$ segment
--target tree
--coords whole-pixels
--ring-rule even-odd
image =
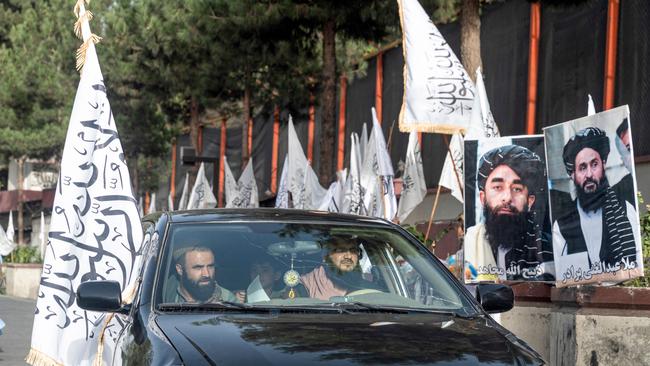
[[[17,161],[19,169],[18,196],[18,243],[24,243],[23,232],[24,227],[22,193],[23,181],[22,177],[23,163],[27,158],[48,159],[60,155],[78,78],[75,68],[74,54],[78,44],[71,29],[74,23],[69,2],[61,0],[50,1],[8,1],[0,4],[1,17],[5,23],[0,34],[0,114],[0,154]]]
[[[322,184],[328,184],[333,180],[334,170],[334,158],[336,110],[337,62],[336,41],[338,36],[341,40],[349,40],[360,39],[366,41],[379,41],[385,36],[389,34],[389,29],[398,24],[397,7],[393,1],[379,0],[360,2],[354,2],[338,0],[294,0],[285,2],[292,23],[307,30],[311,34],[318,34],[321,39],[321,50],[322,66],[320,78],[321,95],[320,104],[322,110],[320,166],[320,180]]]

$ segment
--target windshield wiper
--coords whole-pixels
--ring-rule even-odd
[[[344,308],[349,311],[360,310],[364,310],[376,312],[397,313],[405,314],[412,313],[425,313],[447,315],[462,318],[471,318],[477,315],[469,315],[462,311],[446,310],[423,308],[402,307],[398,306],[382,305],[369,304],[364,302],[352,301],[345,302],[334,302],[329,305]]]
[[[180,312],[185,311],[218,310],[246,310],[255,309],[255,307],[246,304],[229,301],[217,301],[219,302],[199,303],[162,303],[158,305],[157,309],[161,311],[167,311]]]

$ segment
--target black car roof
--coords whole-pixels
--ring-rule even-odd
[[[391,224],[383,219],[371,217],[347,214],[343,214],[320,211],[314,211],[291,209],[261,208],[253,209],[207,209],[165,212],[170,222],[175,223],[201,222],[225,221],[234,219],[239,220],[265,220],[282,222],[287,221],[331,221],[364,224],[383,224],[387,226],[391,226]],[[161,213],[155,213],[151,215],[159,216]]]

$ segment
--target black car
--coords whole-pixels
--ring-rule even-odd
[[[439,260],[409,233],[397,225],[375,218],[295,210],[257,209],[253,210],[209,210],[161,213],[144,217],[143,266],[132,304],[121,306],[120,286],[110,281],[85,282],[78,287],[77,302],[86,310],[113,312],[124,326],[122,331],[115,334],[116,346],[110,361],[127,365],[306,365],[310,364],[517,365],[544,365],[539,354],[487,315],[508,310],[513,306],[513,291],[505,285],[478,285],[476,299],[452,275]]]

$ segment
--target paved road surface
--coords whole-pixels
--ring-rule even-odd
[[[18,298],[0,295],[0,317],[6,324],[0,337],[0,365],[4,366],[25,365],[24,359],[30,349],[31,335],[35,305],[35,300]]]

